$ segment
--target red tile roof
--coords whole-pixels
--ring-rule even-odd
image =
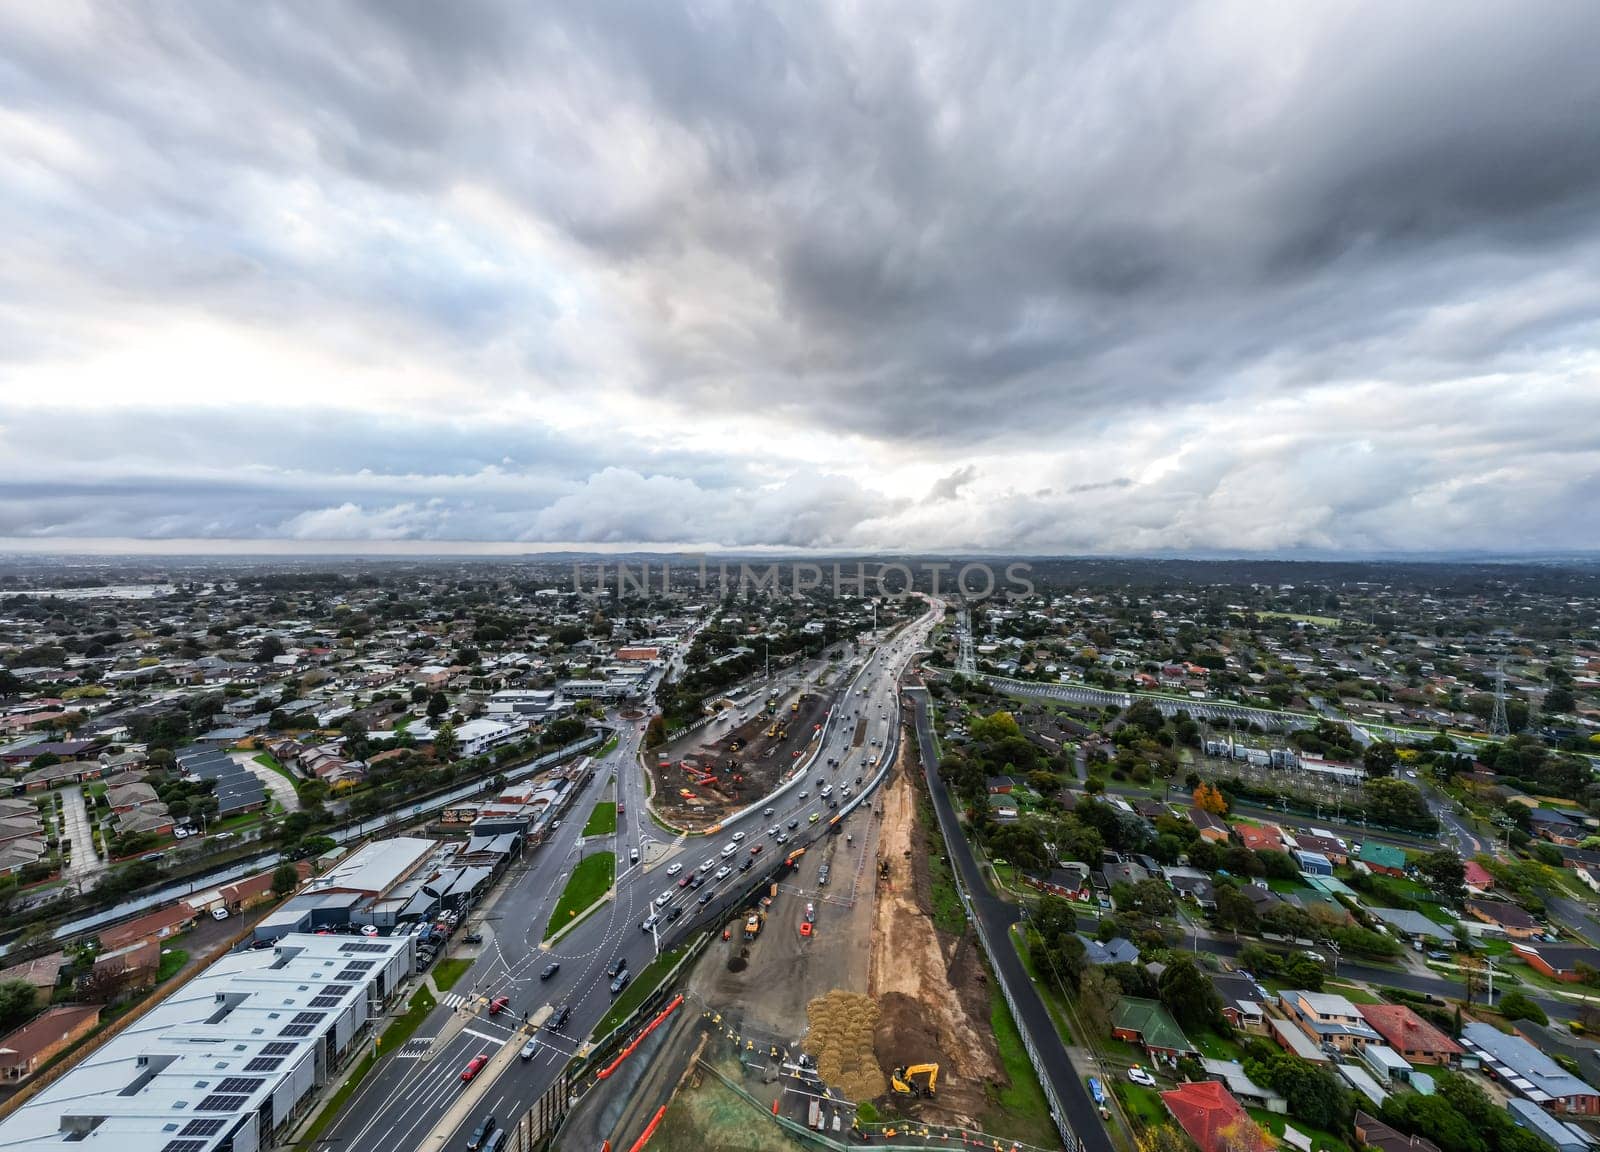
[[[1284,847],[1284,842],[1278,827],[1271,825],[1260,825],[1238,824],[1236,829],[1242,844],[1247,848],[1254,850],[1268,849],[1281,851]]]
[[[1388,1046],[1403,1054],[1407,1051],[1421,1051],[1459,1055],[1462,1051],[1460,1046],[1434,1025],[1421,1018],[1407,1006],[1390,1004],[1358,1004],[1358,1010],[1372,1028],[1383,1037]]]
[[[1254,1147],[1265,1150],[1266,1145],[1255,1123],[1222,1083],[1214,1081],[1184,1083],[1178,1088],[1160,1093],[1161,1098],[1177,1122],[1203,1152],[1237,1152],[1242,1148]],[[1230,1141],[1222,1135],[1235,1125],[1240,1126]]]
[[[1467,885],[1483,890],[1492,886],[1494,877],[1480,864],[1474,860],[1468,860],[1464,866],[1464,880]]]

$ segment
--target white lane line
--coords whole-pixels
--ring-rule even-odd
[[[506,1042],[506,1038],[496,1036],[492,1034],[481,1032],[469,1027],[464,1027],[461,1031],[464,1033],[501,1046]]]

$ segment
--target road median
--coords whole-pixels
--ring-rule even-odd
[[[614,853],[606,851],[587,856],[573,869],[545,928],[544,943],[552,944],[614,895],[615,870],[616,858]]]

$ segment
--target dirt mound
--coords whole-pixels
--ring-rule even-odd
[[[866,996],[835,990],[813,1000],[807,1006],[809,1028],[805,1049],[816,1058],[818,1074],[826,1084],[837,1089],[850,1099],[858,1101],[871,1099],[884,1093],[889,1085],[874,1055],[876,1026],[879,1019],[879,1006]]]
[[[948,1056],[940,1050],[938,1034],[924,1006],[910,996],[896,992],[884,995],[879,1002],[880,1014],[874,1036],[874,1051],[880,1065],[887,1070],[927,1062],[950,1064]]]

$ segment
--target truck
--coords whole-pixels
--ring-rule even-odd
[[[761,913],[752,910],[747,916],[744,927],[744,937],[746,941],[753,940],[759,935],[762,925]]]

